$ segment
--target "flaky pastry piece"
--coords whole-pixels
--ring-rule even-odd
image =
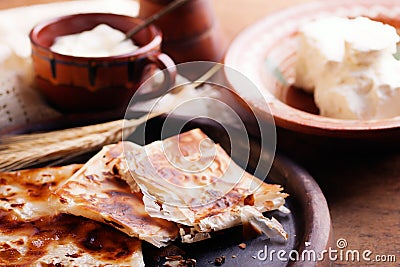
[[[129,175],[123,171],[124,158],[123,155],[123,146],[127,147],[132,146],[134,150],[138,147],[132,143],[120,143],[118,144],[105,146],[99,153],[94,156],[77,172],[72,177],[62,184],[56,192],[56,200],[53,202],[60,211],[78,216],[81,216],[105,223],[129,235],[148,242],[158,247],[166,246],[171,241],[177,238],[179,230],[175,223],[162,219],[149,216],[145,210],[142,193],[133,185],[133,191],[130,187],[121,177]]]
[[[2,217],[0,224],[0,266],[7,266],[123,266],[144,266],[140,240],[136,238],[130,237],[119,231],[113,228],[89,219],[81,217],[76,217],[71,215],[59,214],[60,215],[42,217],[34,221],[26,222]]]
[[[130,237],[111,227],[85,218],[62,214],[51,204],[52,194],[61,183],[65,181],[80,169],[82,165],[71,165],[62,167],[50,167],[4,173],[0,173],[0,266],[7,266],[144,266],[140,239]]]
[[[58,187],[62,183],[72,176],[77,171],[83,166],[78,164],[77,164],[60,167],[53,167],[32,169],[9,172],[4,172],[0,173],[0,212],[6,212],[17,220],[26,221],[30,221],[45,216],[52,216],[58,213],[58,211],[51,203],[51,195]]]
[[[124,178],[136,180],[130,183],[139,186],[142,192],[146,211],[150,216],[164,219],[178,223],[187,227],[181,227],[180,231],[182,242],[194,242],[210,237],[209,233],[228,228],[244,223],[249,223],[269,236],[280,236],[287,240],[288,235],[279,222],[275,218],[269,219],[263,216],[263,212],[275,210],[287,210],[284,205],[287,194],[282,192],[282,186],[264,183],[238,166],[221,147],[213,142],[199,128],[161,141],[157,141],[143,147],[137,147],[133,149],[125,149],[126,160],[132,175]]]

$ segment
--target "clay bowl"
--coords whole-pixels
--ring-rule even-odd
[[[298,42],[298,26],[310,20],[329,15],[345,17],[365,16],[400,28],[400,10],[396,1],[390,0],[370,1],[358,0],[352,1],[341,0],[337,1],[321,1],[295,6],[268,16],[246,29],[234,40],[229,48],[225,58],[225,64],[241,72],[253,81],[266,98],[267,106],[264,99],[254,97],[243,91],[243,88],[232,88],[243,96],[247,103],[261,113],[272,112],[276,125],[284,132],[291,132],[299,136],[316,137],[332,137],[351,144],[355,140],[362,140],[376,142],[394,142],[400,131],[400,117],[380,120],[363,121],[359,120],[346,120],[329,118],[318,115],[318,109],[314,103],[313,96],[291,86],[295,74],[294,67]],[[324,139],[320,142],[332,141],[334,139]]]
[[[154,23],[161,29],[164,35],[162,47],[164,51],[171,56],[176,63],[180,63],[194,61],[209,61],[220,62],[222,59],[227,46],[225,38],[221,30],[213,9],[211,0],[191,0],[170,13],[165,15]],[[173,1],[171,0],[139,0],[139,17],[146,18],[154,14]],[[179,27],[176,25],[184,25],[184,27]]]
[[[124,110],[133,95],[144,81],[153,74],[156,67],[163,69],[168,68],[168,74],[165,78],[166,83],[172,84],[176,74],[174,62],[166,55],[160,52],[162,37],[161,32],[154,24],[145,28],[132,37],[133,42],[140,48],[125,54],[106,57],[78,57],[60,54],[49,49],[58,36],[73,34],[89,30],[100,24],[106,24],[122,32],[126,32],[144,22],[140,19],[121,15],[102,13],[87,13],[60,17],[44,21],[35,26],[30,33],[30,37],[32,49],[32,59],[35,72],[35,82],[38,89],[51,105],[65,112],[90,112],[122,108]],[[169,86],[161,86],[160,90]]]

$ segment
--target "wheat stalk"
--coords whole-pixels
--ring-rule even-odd
[[[100,149],[105,145],[115,143],[122,140],[122,135],[129,135],[135,131],[140,125],[150,119],[165,113],[169,113],[175,107],[171,103],[157,108],[158,109],[137,119],[132,119],[128,120],[124,119],[93,125],[43,133],[26,134],[14,136],[6,136],[1,138],[0,149],[0,171],[9,171],[28,167],[30,166],[57,160],[61,161]],[[179,103],[179,101],[185,100],[185,96],[186,88],[178,93],[173,95],[174,99],[173,103]]]
[[[151,117],[155,117],[159,113],[155,113],[147,116],[132,120],[119,120],[106,123],[51,132],[38,134],[30,134],[3,138],[0,147],[0,171],[8,171],[27,167],[51,161],[74,157],[96,150],[100,149],[102,146],[120,141],[122,138],[122,128],[128,134],[133,132],[141,124]]]
[[[52,161],[56,161],[60,162],[68,158],[72,158],[87,153],[98,150],[105,145],[118,142],[122,140],[122,135],[128,136],[136,130],[138,126],[150,119],[173,110],[177,104],[186,101],[194,96],[188,92],[194,90],[206,81],[220,69],[221,65],[217,64],[196,81],[174,89],[168,94],[172,96],[173,100],[163,104],[161,100],[159,106],[148,114],[136,119],[111,121],[111,122],[42,133],[26,134],[14,136],[6,136],[1,138],[0,143],[0,171],[9,171],[28,167]],[[210,94],[210,90],[196,90],[198,96],[205,96]]]

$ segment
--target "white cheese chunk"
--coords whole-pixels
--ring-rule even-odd
[[[303,26],[300,31],[300,45],[296,65],[296,78],[295,85],[309,92],[314,92],[315,101],[320,110],[320,114],[324,116],[343,119],[379,119],[388,118],[400,115],[400,62],[395,59],[393,55],[396,51],[396,43],[400,40],[396,30],[391,26],[363,17],[352,19],[332,17],[314,21]]]

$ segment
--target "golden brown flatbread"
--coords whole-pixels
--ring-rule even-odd
[[[56,201],[54,202],[58,209],[64,212],[78,216],[81,216],[105,223],[129,235],[146,241],[158,247],[165,246],[172,240],[176,239],[179,230],[175,223],[163,219],[150,217],[146,211],[142,200],[143,196],[137,189],[133,183],[133,191],[130,187],[121,177],[130,175],[124,172],[123,146],[129,146],[136,150],[137,146],[131,143],[127,144],[119,143],[121,144],[106,146],[97,154],[86,163],[83,167],[64,183],[60,187],[56,192]]]
[[[282,192],[282,187],[278,185],[267,184],[246,172],[235,163],[221,147],[213,142],[199,128],[161,141],[154,142],[141,148],[130,149],[126,146],[125,154],[132,176],[124,176],[125,179],[134,179],[129,183],[139,186],[144,195],[143,199],[146,210],[151,216],[176,222],[190,227],[190,231],[181,230],[182,242],[193,242],[209,237],[208,233],[228,228],[243,223],[249,223],[269,236],[278,235],[287,239],[287,234],[277,220],[265,218],[261,212],[274,210],[283,208],[287,194]]]
[[[110,227],[85,218],[62,214],[54,216],[46,216],[30,222],[16,221],[9,217],[2,214],[0,224],[0,265],[3,266],[139,266],[144,266],[141,248],[141,242],[139,239],[130,237],[121,232]]]
[[[0,212],[6,212],[17,220],[26,221],[34,220],[44,216],[52,216],[59,212],[51,204],[51,193],[62,183],[69,178],[83,166],[81,165],[68,165],[70,166],[60,167],[42,168],[3,173],[0,173]]]
[[[51,195],[59,185],[73,175],[83,165],[69,165],[71,166],[44,168],[4,173],[0,173],[0,266],[144,266],[140,240],[128,236],[115,229],[94,221],[80,217],[60,214],[51,203]]]

